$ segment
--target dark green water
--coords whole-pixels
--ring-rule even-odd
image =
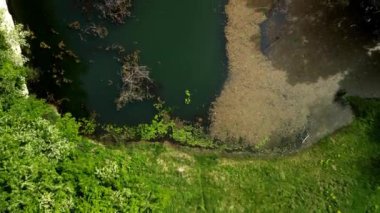
[[[36,1],[12,0],[9,5],[16,20],[30,27],[37,37],[31,43],[33,56],[31,63],[42,71],[40,81],[31,85],[35,93],[52,101],[59,102],[62,110],[71,112],[77,116],[84,116],[91,112],[96,112],[99,122],[121,124],[133,124],[149,121],[154,114],[153,100],[129,104],[120,111],[117,111],[114,101],[118,96],[120,87],[120,71],[121,65],[116,61],[117,54],[105,51],[99,48],[114,44],[119,44],[125,47],[127,51],[140,50],[141,64],[149,67],[151,71],[151,76],[157,84],[156,94],[174,110],[174,115],[187,120],[192,120],[197,117],[207,118],[208,111],[211,103],[219,93],[226,78],[227,71],[226,64],[224,28],[225,22],[224,6],[227,0],[186,0],[182,1],[170,0],[135,0],[132,15],[124,25],[117,25],[97,19],[90,20],[82,13],[78,3],[74,0],[40,0]],[[67,27],[72,21],[80,21],[82,26],[94,22],[103,24],[108,28],[109,34],[105,39],[82,35],[86,41],[82,40],[78,32]],[[63,51],[57,45],[61,41],[80,58],[80,63],[75,63],[73,59],[67,56],[62,62],[51,56]],[[69,79],[72,83],[58,82],[51,76],[55,75],[53,67],[64,70],[62,77]],[[192,101],[189,106],[184,103],[186,89],[192,92]],[[40,41],[47,43],[52,48],[48,49],[40,48]]]

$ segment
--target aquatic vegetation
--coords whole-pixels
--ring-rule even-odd
[[[95,11],[98,13],[99,17],[106,19],[118,24],[121,24],[125,22],[125,19],[131,15],[132,0],[78,0],[81,2],[82,6],[82,10],[87,13],[91,13]]]
[[[190,90],[185,90],[185,104],[188,105],[191,103],[191,94]]]
[[[47,44],[47,43],[42,41],[41,43],[40,41],[40,48],[45,49],[51,49],[51,46]]]
[[[83,30],[86,34],[101,38],[104,38],[108,36],[108,30],[107,28],[103,26],[97,25],[94,23],[92,23]]]
[[[158,100],[158,102],[154,105],[157,112],[151,122],[137,125],[138,126],[130,126],[126,125],[119,127],[110,124],[101,126],[102,134],[96,137],[100,141],[107,143],[122,144],[135,141],[149,141],[153,142],[162,141],[168,141],[175,144],[179,144],[191,147],[197,147],[210,149],[221,148],[220,144],[208,135],[203,127],[193,125],[172,117],[170,108],[166,107],[164,102]]]
[[[108,19],[114,22],[119,24],[124,23],[125,19],[130,16],[131,13],[130,10],[132,6],[132,0],[96,0],[94,7],[100,12],[102,17],[106,19]]]
[[[79,132],[83,135],[90,136],[94,134],[96,130],[97,126],[97,124],[94,118],[86,119],[88,118],[82,118],[78,120],[78,122],[80,125],[80,127]]]
[[[111,45],[105,47],[104,50],[109,51],[116,51],[119,55],[124,54],[125,50],[126,51],[124,47],[122,45],[118,44],[115,44],[115,43]]]
[[[86,25],[87,26],[82,26],[80,22],[79,21],[75,21],[73,22],[72,22],[67,25],[70,29],[74,30],[79,31],[79,36],[82,41],[86,41],[84,35],[87,35],[95,37],[102,38],[102,39],[108,36],[108,29],[104,26],[100,24],[97,24],[92,22]]]
[[[82,10],[90,17],[92,13],[96,11],[95,15],[99,17],[110,21],[114,23],[123,24],[126,18],[131,15],[132,0],[79,0],[82,6]],[[100,38],[105,38],[108,34],[108,28],[97,22],[92,22],[84,26],[78,21],[74,21],[67,24],[68,28],[75,30],[80,31],[79,35],[82,41],[86,41],[82,34],[82,33]]]
[[[81,29],[81,25],[79,21],[75,21],[70,23],[67,25],[70,29],[76,30],[80,30]]]

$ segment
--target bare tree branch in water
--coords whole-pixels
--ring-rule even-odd
[[[153,84],[153,80],[149,76],[149,71],[147,67],[139,65],[139,53],[140,52],[136,51],[126,56],[122,60],[123,65],[121,70],[122,88],[119,97],[115,100],[118,111],[128,103],[136,101],[141,101],[154,97],[151,93],[151,89]]]

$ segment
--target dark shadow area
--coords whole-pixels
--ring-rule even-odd
[[[125,24],[116,24],[90,11],[84,11],[83,6],[91,8],[92,1],[65,0],[46,0],[32,1],[15,0],[9,3],[16,22],[25,24],[35,33],[36,39],[31,41],[31,65],[39,70],[41,74],[39,81],[29,85],[32,92],[54,104],[59,105],[63,112],[70,112],[77,117],[82,117],[94,112],[99,122],[120,125],[127,124],[132,125],[151,121],[155,113],[153,105],[156,99],[131,102],[118,111],[115,102],[120,95],[122,89],[121,72],[122,65],[119,54],[112,47],[122,47],[126,54],[138,50],[140,53],[141,65],[149,68],[150,76],[157,87],[156,95],[166,102],[167,106],[173,108],[173,115],[185,120],[199,122],[208,126],[208,114],[210,106],[220,93],[227,76],[227,58],[225,50],[226,39],[224,33],[224,27],[226,23],[226,15],[223,8],[228,0],[203,1],[199,0],[195,1],[190,0],[179,3],[174,0],[159,2],[153,0],[139,1],[133,1],[132,15],[126,20]],[[107,33],[103,38],[87,32],[91,25],[96,29],[106,29]],[[62,58],[60,44],[64,44],[67,49],[71,51],[80,58],[66,57]],[[191,91],[191,104],[185,104],[185,90]]]
[[[356,117],[363,120],[367,122],[370,127],[368,134],[371,138],[371,141],[376,141],[374,142],[380,143],[380,100],[376,99],[364,99],[356,97],[349,97],[348,100],[351,104],[352,109]]]
[[[339,73],[347,75],[342,83],[342,87],[351,95],[362,95],[366,97],[377,96],[380,88],[378,83],[380,79],[380,55],[377,51],[369,52],[377,43],[378,35],[377,25],[374,20],[378,15],[370,19],[364,14],[363,1],[309,1],[295,0],[288,4],[286,1],[281,0],[276,2],[268,14],[268,19],[261,26],[262,33],[261,44],[262,51],[271,61],[276,68],[287,72],[289,83],[293,85],[301,83],[313,83],[321,79],[326,79]]]
[[[29,83],[28,87],[31,93],[35,94],[40,98],[46,99],[48,102],[57,106],[60,112],[70,112],[79,117],[87,117],[89,113],[85,106],[86,94],[80,83],[80,75],[87,70],[86,65],[80,61],[76,54],[67,43],[68,36],[64,33],[65,26],[60,24],[53,10],[53,2],[48,0],[42,0],[37,4],[33,1],[16,1],[9,1],[9,8],[14,18],[17,23],[24,23],[25,27],[33,32],[33,38],[29,40],[30,48],[23,52],[29,59],[28,65],[34,68],[38,71],[38,79]]]
[[[377,149],[374,149],[371,158],[370,162],[367,163],[359,162],[363,170],[363,174],[367,174],[370,178],[370,186],[372,186],[372,190],[376,191],[380,184],[380,101],[377,99],[363,99],[355,97],[350,97],[349,100],[351,104],[353,110],[356,116],[363,121],[363,128],[369,127],[368,130],[369,141],[374,142],[372,143],[377,143]]]

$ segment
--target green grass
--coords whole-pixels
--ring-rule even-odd
[[[0,112],[0,193],[0,210],[6,212],[51,211],[66,212],[74,210],[84,212],[116,211],[127,212],[147,211],[184,212],[337,212],[379,212],[380,196],[380,143],[378,131],[379,127],[380,101],[351,100],[359,117],[349,126],[309,148],[293,155],[271,158],[225,154],[220,152],[176,146],[166,143],[140,142],[122,146],[105,146],[78,136],[79,125],[69,116],[61,117],[54,113],[53,108],[38,100],[20,98],[9,108]]]
[[[322,212],[380,212],[380,144],[372,138],[368,131],[372,131],[364,120],[359,119],[351,125],[309,149],[293,155],[274,159],[260,159],[245,157],[224,157],[214,154],[202,154],[191,151],[181,151],[168,145],[137,144],[127,149],[133,160],[136,155],[143,158],[144,165],[136,165],[136,167],[143,167],[149,175],[141,174],[150,178],[155,179],[157,186],[170,190],[171,202],[165,208],[171,211],[191,212],[204,210],[212,212]],[[158,155],[156,149],[160,150]]]
[[[128,175],[142,181],[150,190],[154,190],[162,205],[162,210],[173,212],[194,212],[198,211],[217,212],[351,212],[380,212],[380,143],[377,133],[378,125],[373,116],[377,117],[376,110],[371,112],[372,109],[380,109],[379,101],[364,101],[355,98],[354,102],[360,101],[362,113],[350,126],[343,129],[312,147],[299,153],[288,156],[266,159],[238,156],[223,157],[221,153],[204,152],[186,148],[179,148],[169,144],[155,143],[139,143],[123,147],[119,147],[113,150],[92,145],[106,153],[113,153],[108,157],[114,160],[117,152],[121,156],[119,164],[127,157],[129,168]],[[90,154],[84,158],[97,161],[98,155]]]
[[[167,211],[180,212],[193,212],[197,211],[220,212],[345,212],[380,212],[380,152],[379,121],[380,101],[350,98],[355,110],[359,115],[352,125],[341,130],[310,148],[289,156],[265,159],[256,157],[238,156],[223,157],[220,153],[205,153],[183,148],[179,149],[168,144],[135,144],[124,149],[133,160],[136,155],[144,163],[132,166],[146,171],[140,176],[155,180],[154,185],[164,189],[169,189],[171,202],[165,207]]]

